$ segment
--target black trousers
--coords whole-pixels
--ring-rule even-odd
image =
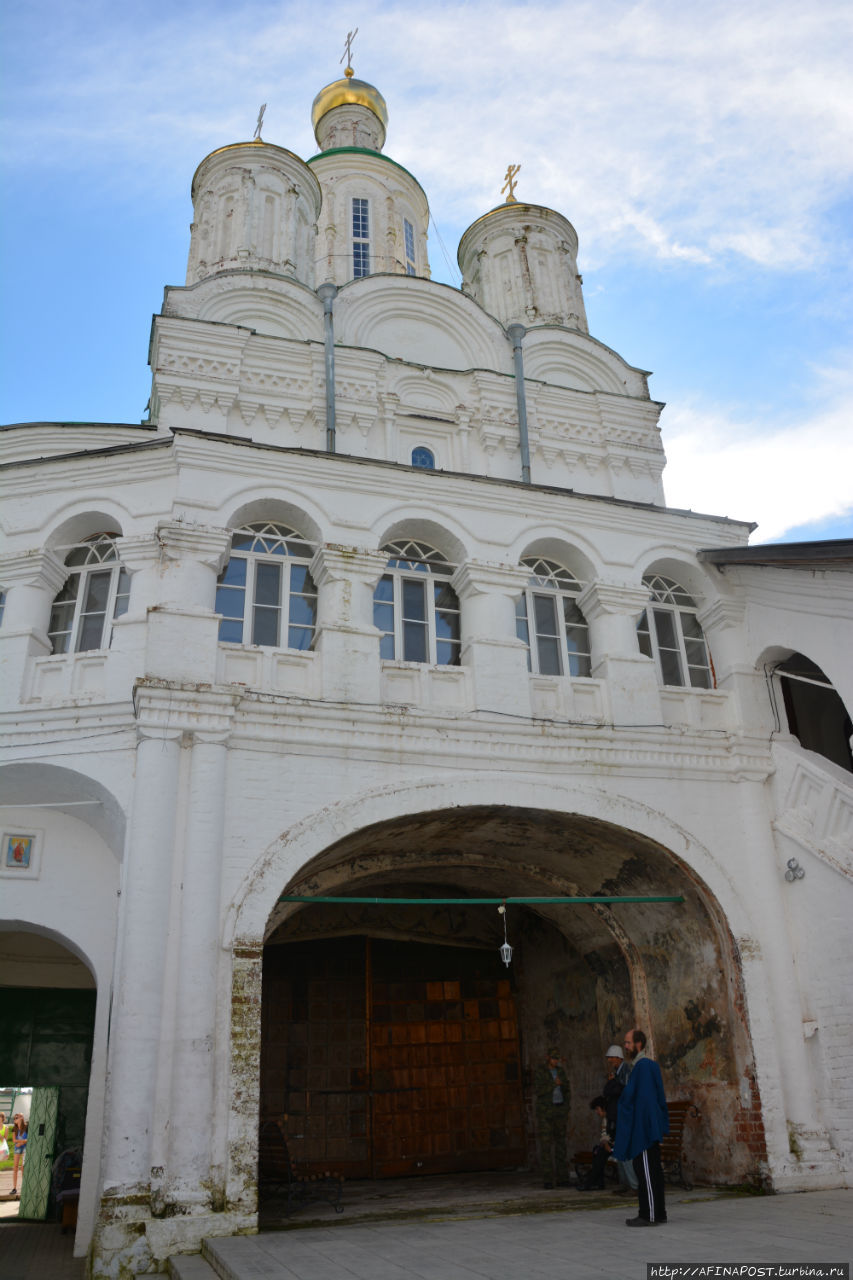
[[[639,1217],[652,1222],[666,1222],[665,1187],[659,1141],[633,1158],[633,1167],[638,1179]]]

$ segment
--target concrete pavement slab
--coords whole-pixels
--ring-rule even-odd
[[[329,1225],[206,1242],[206,1254],[223,1280],[378,1280],[536,1280],[563,1275],[573,1280],[646,1279],[646,1262],[735,1263],[850,1262],[853,1251],[853,1191],[845,1190],[780,1196],[748,1196],[702,1199],[670,1196],[670,1220],[664,1227],[630,1232],[623,1222],[635,1212],[632,1204],[599,1202],[599,1207],[569,1211],[407,1222],[347,1222],[339,1219]]]

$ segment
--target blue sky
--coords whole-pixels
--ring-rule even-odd
[[[385,150],[422,181],[451,266],[431,232],[433,278],[456,284],[455,250],[464,228],[498,202],[507,163],[521,163],[517,196],[566,213],[578,230],[590,330],[632,363],[653,371],[651,395],[668,403],[661,424],[669,463],[664,479],[670,504],[760,521],[753,540],[853,536],[853,323],[853,94],[853,6],[846,0],[815,3],[657,0],[536,3],[326,4],[322,9],[289,3],[127,3],[33,1],[6,9],[5,26],[3,208],[4,362],[0,420],[139,421],[148,397],[147,347],[151,314],[159,309],[163,286],[184,280],[193,169],[212,148],[250,137],[260,103],[268,103],[264,137],[307,157],[315,153],[309,111],[316,90],[337,77],[345,33],[358,24],[353,66],[385,95],[391,117]]]

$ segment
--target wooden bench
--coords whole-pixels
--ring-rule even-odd
[[[313,1174],[299,1171],[291,1160],[283,1127],[279,1120],[269,1119],[262,1123],[259,1136],[259,1181],[266,1189],[276,1188],[286,1193],[285,1216],[313,1202],[324,1202],[333,1207],[336,1213],[343,1213],[342,1195],[344,1179],[340,1174],[328,1171]]]
[[[683,1140],[686,1118],[698,1118],[699,1114],[698,1109],[688,1100],[676,1100],[667,1103],[670,1133],[661,1142],[661,1159],[665,1177],[672,1182],[678,1182],[686,1190],[692,1189],[693,1184],[686,1171],[683,1156]],[[579,1151],[574,1154],[572,1160],[579,1184],[587,1176],[592,1166],[593,1156],[592,1151]],[[605,1167],[605,1178],[610,1177],[618,1180],[617,1163],[610,1158]]]

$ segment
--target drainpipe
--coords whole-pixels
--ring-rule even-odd
[[[513,346],[513,354],[517,401],[522,469],[522,481],[527,484],[531,483],[530,459],[524,373],[522,346],[522,340],[526,330],[522,324],[513,324],[508,327],[507,334]]]
[[[318,288],[317,293],[323,303],[324,309],[325,377],[326,391],[326,450],[334,454],[336,446],[335,403],[334,340],[333,315],[333,303],[338,288],[332,283],[324,283]]]

